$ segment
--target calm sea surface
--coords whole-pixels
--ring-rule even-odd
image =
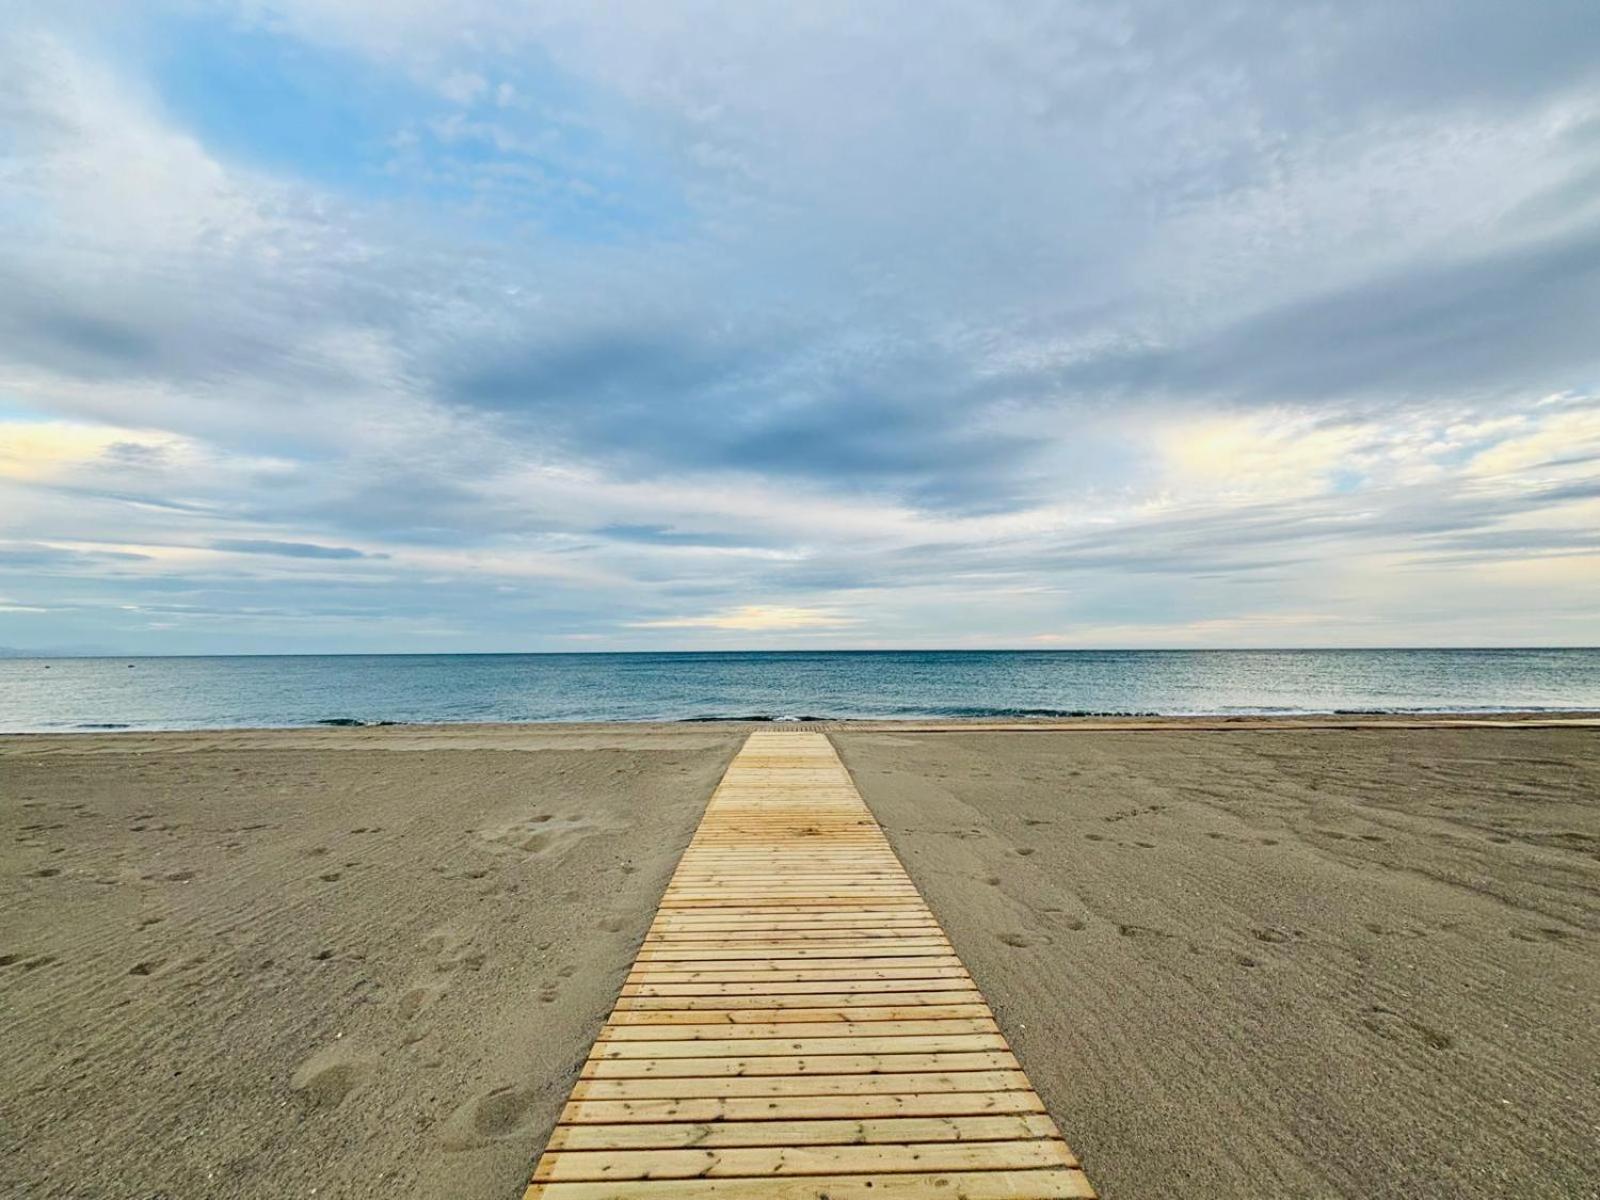
[[[265,727],[361,722],[507,722],[665,719],[1042,716],[1093,713],[1209,714],[1600,709],[1600,650],[901,652],[223,657],[0,659],[0,731]]]

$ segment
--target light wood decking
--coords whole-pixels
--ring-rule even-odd
[[[1094,1196],[1092,1189],[1007,1045],[985,1001],[898,860],[827,739],[816,733],[752,733],[716,791],[673,877],[616,1006],[597,1040],[535,1172],[525,1200],[729,1198],[756,1200],[891,1200],[922,1196],[972,1200]]]

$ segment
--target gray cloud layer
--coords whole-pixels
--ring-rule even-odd
[[[862,605],[859,636],[1010,640],[1060,629],[1119,627],[1130,608],[1159,631],[1233,611],[1315,611],[1335,560],[1372,582],[1402,554],[1411,571],[1592,557],[1593,394],[1600,378],[1600,44],[1591,3],[1248,4],[1214,12],[1176,4],[778,6],[409,4],[282,0],[215,11],[103,9],[89,22],[31,5],[0,46],[1,211],[21,234],[0,246],[0,371],[25,419],[114,427],[118,440],[16,475],[1,593],[76,613],[179,590],[191,625],[248,611],[257,645],[302,645],[314,617],[360,613],[397,646],[448,635],[495,647],[575,635],[614,638],[633,621],[754,604]],[[183,46],[242,36],[389,81],[405,100],[375,139],[390,150],[361,189],[328,180],[325,164],[268,162],[248,136],[216,134],[167,85]],[[1513,620],[1523,585],[1501,578],[1436,635]],[[1480,457],[1517,438],[1530,444],[1490,472]],[[315,97],[337,128],[338,90]]]

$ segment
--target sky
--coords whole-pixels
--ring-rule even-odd
[[[0,648],[128,653],[437,652],[756,648],[1600,645],[1600,14],[1592,0],[1089,3],[305,0],[113,4],[20,0],[0,39]]]

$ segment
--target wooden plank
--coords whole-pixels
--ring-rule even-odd
[[[574,1099],[616,1099],[754,1097],[887,1094],[910,1095],[940,1092],[1025,1090],[1031,1086],[1020,1071],[987,1072],[918,1073],[803,1077],[707,1078],[656,1080],[578,1080],[571,1094]]]
[[[763,1024],[806,1023],[840,1023],[852,1025],[868,1022],[886,1022],[956,1020],[991,1021],[991,1015],[986,1005],[979,1003],[910,1007],[886,1006],[865,1006],[849,1009],[815,1009],[800,1011],[781,1009],[761,1009],[714,1011],[665,1010],[661,1011],[614,1011],[601,1036],[620,1035],[622,1030],[637,1027],[716,1024],[734,1027]]]
[[[1054,1123],[1044,1114],[1019,1115],[841,1120],[730,1122],[683,1122],[623,1125],[567,1125],[556,1128],[547,1147],[551,1150],[718,1148],[756,1146],[782,1146],[1018,1140],[1059,1137]]]
[[[844,1008],[853,1004],[909,1006],[920,1005],[939,1006],[983,1003],[981,994],[975,988],[967,990],[848,994],[838,993],[790,995],[708,996],[659,996],[625,997],[619,999],[617,1008],[626,1011],[658,1009],[705,1009],[727,1011],[743,1008]]]
[[[969,1034],[880,1037],[862,1036],[830,1037],[804,1037],[796,1035],[767,1038],[707,1039],[648,1041],[597,1041],[591,1057],[598,1059],[683,1057],[708,1058],[729,1055],[749,1057],[771,1054],[839,1055],[844,1054],[890,1054],[1006,1050],[1008,1045],[999,1033],[973,1033]]]
[[[545,1153],[534,1176],[536,1181],[752,1178],[799,1175],[915,1173],[1070,1167],[1078,1164],[1062,1141],[1051,1139],[1031,1139],[1022,1141],[933,1143],[709,1149],[556,1151]]]
[[[535,1183],[526,1192],[526,1200],[625,1200],[629,1197],[649,1197],[655,1200],[815,1200],[822,1196],[830,1200],[904,1200],[914,1197],[950,1197],[954,1200],[1093,1200],[1095,1194],[1083,1172],[1075,1168],[1052,1168],[1028,1171],[988,1171],[898,1175],[884,1173],[756,1179],[657,1180],[625,1191],[618,1183],[606,1181]]]
[[[642,948],[636,961],[652,963],[680,961],[727,961],[790,958],[796,959],[826,957],[877,958],[922,957],[932,954],[946,954],[954,952],[945,940],[918,938],[883,944],[774,945],[760,948],[744,947],[733,949],[707,948]]]
[[[619,995],[536,1167],[525,1200],[732,1200],[876,1200],[937,1195],[982,1200],[1094,1195],[1005,1040],[974,982],[901,866],[825,737],[775,731],[752,734],[720,784],[663,898]]]
[[[843,1074],[873,1074],[889,1072],[935,1072],[1017,1070],[1019,1065],[1010,1051],[943,1052],[921,1053],[893,1051],[880,1053],[812,1055],[808,1050],[807,1055],[693,1058],[672,1056],[641,1058],[590,1059],[580,1071],[580,1078],[633,1078]]]
[[[625,984],[621,994],[626,997],[701,997],[766,996],[774,998],[822,993],[838,994],[924,992],[942,989],[967,990],[973,985],[963,972],[963,977],[951,979],[924,978],[896,979],[768,981],[753,983],[720,983],[714,982]]]
[[[627,985],[655,983],[738,983],[822,981],[940,979],[970,979],[964,967],[814,967],[779,971],[768,966],[763,970],[718,970],[670,971],[637,969],[624,980]],[[904,960],[888,960],[897,963]]]
[[[722,943],[731,945],[821,942],[877,942],[922,939],[945,940],[944,931],[936,924],[930,922],[916,925],[880,926],[873,928],[828,926],[803,928],[791,927],[722,929],[705,931],[673,929],[648,931],[643,944],[648,949]]]
[[[858,1034],[885,1037],[998,1032],[998,1027],[990,1016],[923,1020],[829,1021],[784,1023],[780,1022],[741,1024],[729,1022],[706,1024],[611,1024],[601,1031],[596,1046],[608,1041],[711,1040],[730,1040],[746,1038],[833,1037]]]
[[[1045,1107],[1033,1091],[992,1092],[975,1091],[905,1095],[870,1095],[761,1097],[757,1098],[731,1097],[569,1101],[559,1118],[562,1124],[686,1121],[713,1122],[754,1122],[783,1119],[857,1119],[899,1116],[943,1116],[1043,1113]]]

